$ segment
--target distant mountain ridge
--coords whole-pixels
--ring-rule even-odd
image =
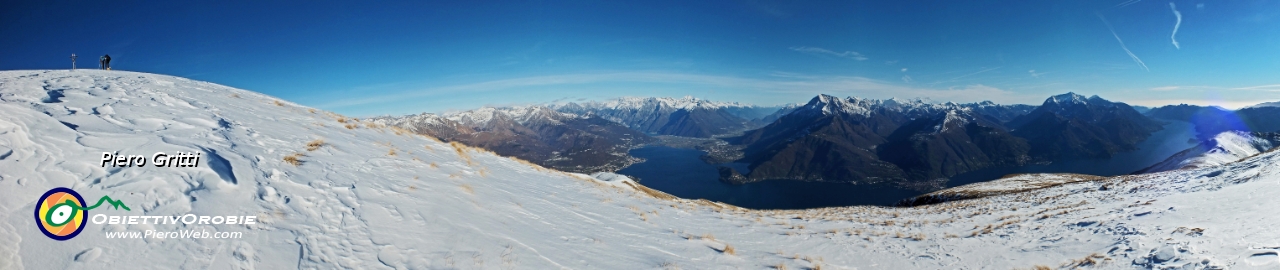
[[[951,176],[984,168],[1068,159],[1106,157],[1112,154],[1129,150],[1161,128],[1161,123],[1150,119],[1123,103],[1111,102],[1097,96],[1087,97],[1072,93],[1049,97],[1042,105],[1001,105],[988,101],[973,103],[932,103],[921,100],[842,98],[820,94],[769,125],[726,140],[744,146],[744,158],[739,161],[749,164],[747,173],[721,169],[722,181],[742,183],[773,179],[867,183],[887,182],[921,189],[938,188]]]
[[[867,183],[893,182],[904,183],[909,179],[938,183],[945,182],[945,177],[972,170],[1003,164],[1017,164],[1025,160],[1026,143],[1008,134],[997,114],[1006,118],[1018,116],[1029,107],[1025,105],[1009,106],[987,102],[963,104],[953,103],[932,103],[921,100],[842,98],[826,95],[819,95],[766,126],[727,140],[735,144],[745,145],[743,162],[750,164],[750,171],[745,175],[732,170],[721,170],[722,178],[727,181],[741,183],[772,179]]]
[[[1116,153],[1133,150],[1136,144],[1144,140],[1154,132],[1162,129],[1162,124],[1141,114],[1125,103],[1111,102],[1095,95],[1087,98],[1076,93],[1068,93],[1050,97],[1039,107],[1027,114],[1014,119],[1006,125],[1013,130],[1014,135],[1027,139],[1031,147],[1030,156],[1041,161],[1083,158],[1106,158]]]
[[[399,117],[381,117],[370,119],[374,122],[432,136],[447,141],[456,141],[464,144],[487,149],[501,155],[518,157],[540,165],[570,172],[584,172],[615,171],[637,161],[626,152],[639,145],[654,141],[651,137],[611,121],[593,116],[585,116],[558,112],[544,106],[519,106],[500,108],[488,107],[445,115],[439,115],[426,113]]]
[[[764,107],[732,102],[716,102],[687,96],[682,98],[658,97],[626,97],[604,101],[594,101],[579,103],[554,104],[549,106],[557,111],[581,115],[594,115],[649,134],[707,138],[753,128],[760,124],[751,121],[777,110],[773,107]]]
[[[1150,173],[1183,169],[1207,168],[1233,162],[1271,150],[1280,145],[1280,133],[1270,132],[1257,132],[1227,131],[1218,134],[1211,139],[1176,154],[1163,161],[1142,170],[1137,173]]]
[[[1214,106],[1203,106],[1183,104],[1163,106],[1153,109],[1146,114],[1151,117],[1155,118],[1190,122],[1195,125],[1198,136],[1201,140],[1209,140],[1221,132],[1232,131],[1275,132],[1280,131],[1280,115],[1280,107],[1272,106],[1272,102],[1243,108],[1238,110],[1231,110]]]

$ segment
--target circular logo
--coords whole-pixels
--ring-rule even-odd
[[[68,188],[59,187],[50,190],[40,197],[34,216],[41,231],[50,238],[61,241],[70,239],[76,236],[84,229],[88,210],[83,210],[85,206],[85,201],[78,193]]]

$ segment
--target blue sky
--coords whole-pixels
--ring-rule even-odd
[[[81,55],[80,67],[93,67],[98,55],[112,54],[114,69],[176,75],[261,92],[310,106],[355,116],[463,110],[479,107],[563,101],[598,100],[622,96],[684,96],[767,105],[802,102],[819,93],[877,98],[926,97],[936,101],[1022,103],[1038,104],[1050,95],[1071,91],[1141,105],[1186,103],[1238,107],[1280,99],[1280,1],[1184,1],[1116,0],[1112,1],[528,1],[418,1],[365,3],[352,1],[167,1],[116,3],[101,1],[7,1],[0,15],[0,70],[68,68],[70,53]]]

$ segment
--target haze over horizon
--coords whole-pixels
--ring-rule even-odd
[[[93,69],[96,57],[110,53],[114,69],[174,75],[262,92],[306,105],[350,115],[405,114],[560,101],[599,100],[625,96],[682,96],[765,105],[803,102],[817,94],[874,98],[928,98],[938,101],[1040,104],[1048,96],[1069,92],[1146,106],[1186,103],[1237,108],[1280,99],[1280,82],[1270,71],[1280,69],[1280,2],[1110,1],[1038,1],[815,3],[752,1],[605,3],[562,1],[502,3],[394,2],[376,5],[342,2],[168,2],[121,4],[94,2],[20,2],[0,11],[0,30],[7,38],[0,42],[0,70],[69,68],[69,54],[79,54],[78,67]]]

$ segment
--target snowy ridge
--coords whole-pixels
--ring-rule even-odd
[[[443,116],[431,113],[421,113],[416,115],[409,115],[398,117],[383,116],[371,118],[368,121],[385,126],[392,126],[402,128],[416,133],[425,134],[429,134],[432,132],[444,130],[457,130],[463,128],[461,124]]]
[[[1143,170],[1143,172],[1157,172],[1184,169],[1204,168],[1217,166],[1233,162],[1275,148],[1280,141],[1276,134],[1262,133],[1253,133],[1241,131],[1228,131],[1217,134],[1210,140],[1176,154],[1163,161]]]
[[[569,174],[535,167],[520,161],[309,108],[248,91],[169,76],[117,71],[0,71],[0,196],[0,268],[153,268],[278,269],[294,268],[447,269],[766,269],[1000,269],[1045,267],[1068,269],[1081,266],[1118,269],[1275,269],[1280,267],[1280,232],[1269,227],[1280,222],[1280,169],[1280,152],[1269,152],[1220,166],[1047,185],[1019,184],[1019,192],[999,192],[999,188],[983,188],[996,195],[916,207],[845,207],[799,210],[747,210],[707,201],[674,199],[615,176]],[[50,240],[35,229],[31,215],[38,194],[57,186],[73,188],[87,198],[109,195],[133,207],[133,211],[93,210],[97,215],[256,215],[261,222],[254,225],[88,225],[79,236],[66,242]],[[159,151],[201,151],[222,161],[193,168],[101,168],[96,162],[102,150],[144,155]],[[186,229],[244,232],[242,239],[105,239],[105,232]],[[289,165],[282,158],[297,154],[301,164]],[[322,138],[319,148],[307,151],[307,143]]]
[[[934,126],[932,134],[936,134],[946,132],[950,127],[961,126],[965,125],[972,121],[971,109],[965,108],[960,108],[958,109],[948,109],[940,122]]]
[[[879,111],[888,111],[902,113],[916,117],[928,116],[945,112],[949,110],[958,110],[969,111],[973,108],[977,108],[985,106],[1001,106],[988,101],[981,103],[958,104],[953,102],[933,103],[926,99],[904,99],[892,98],[884,100],[849,97],[843,99],[828,95],[820,94],[796,110],[804,112],[820,112],[825,115],[840,114],[846,116],[868,117],[872,114]]]
[[[495,107],[484,107],[477,109],[453,113],[444,115],[443,118],[471,127],[488,127],[495,120],[510,120],[520,124],[524,124],[533,121],[543,120],[558,123],[561,119],[576,118],[585,118],[575,114],[558,112],[547,107],[538,105],[531,105],[529,106]]]
[[[1273,102],[1266,102],[1250,106],[1241,109],[1257,108],[1272,107],[1280,107],[1280,101],[1275,101]]]
[[[1077,94],[1073,92],[1069,92],[1067,93],[1053,96],[1048,99],[1045,103],[1051,103],[1065,105],[1076,104],[1080,104],[1084,105],[1089,103],[1090,98],[1087,98],[1082,95]],[[1093,99],[1099,99],[1101,98],[1095,95]]]
[[[556,104],[550,105],[554,108],[576,105],[586,109],[597,110],[603,109],[620,110],[650,108],[693,109],[697,108],[704,109],[716,109],[728,107],[752,107],[752,105],[735,102],[720,102],[701,99],[690,96],[686,96],[681,98],[665,97],[624,97],[603,101],[592,101],[577,103]]]

